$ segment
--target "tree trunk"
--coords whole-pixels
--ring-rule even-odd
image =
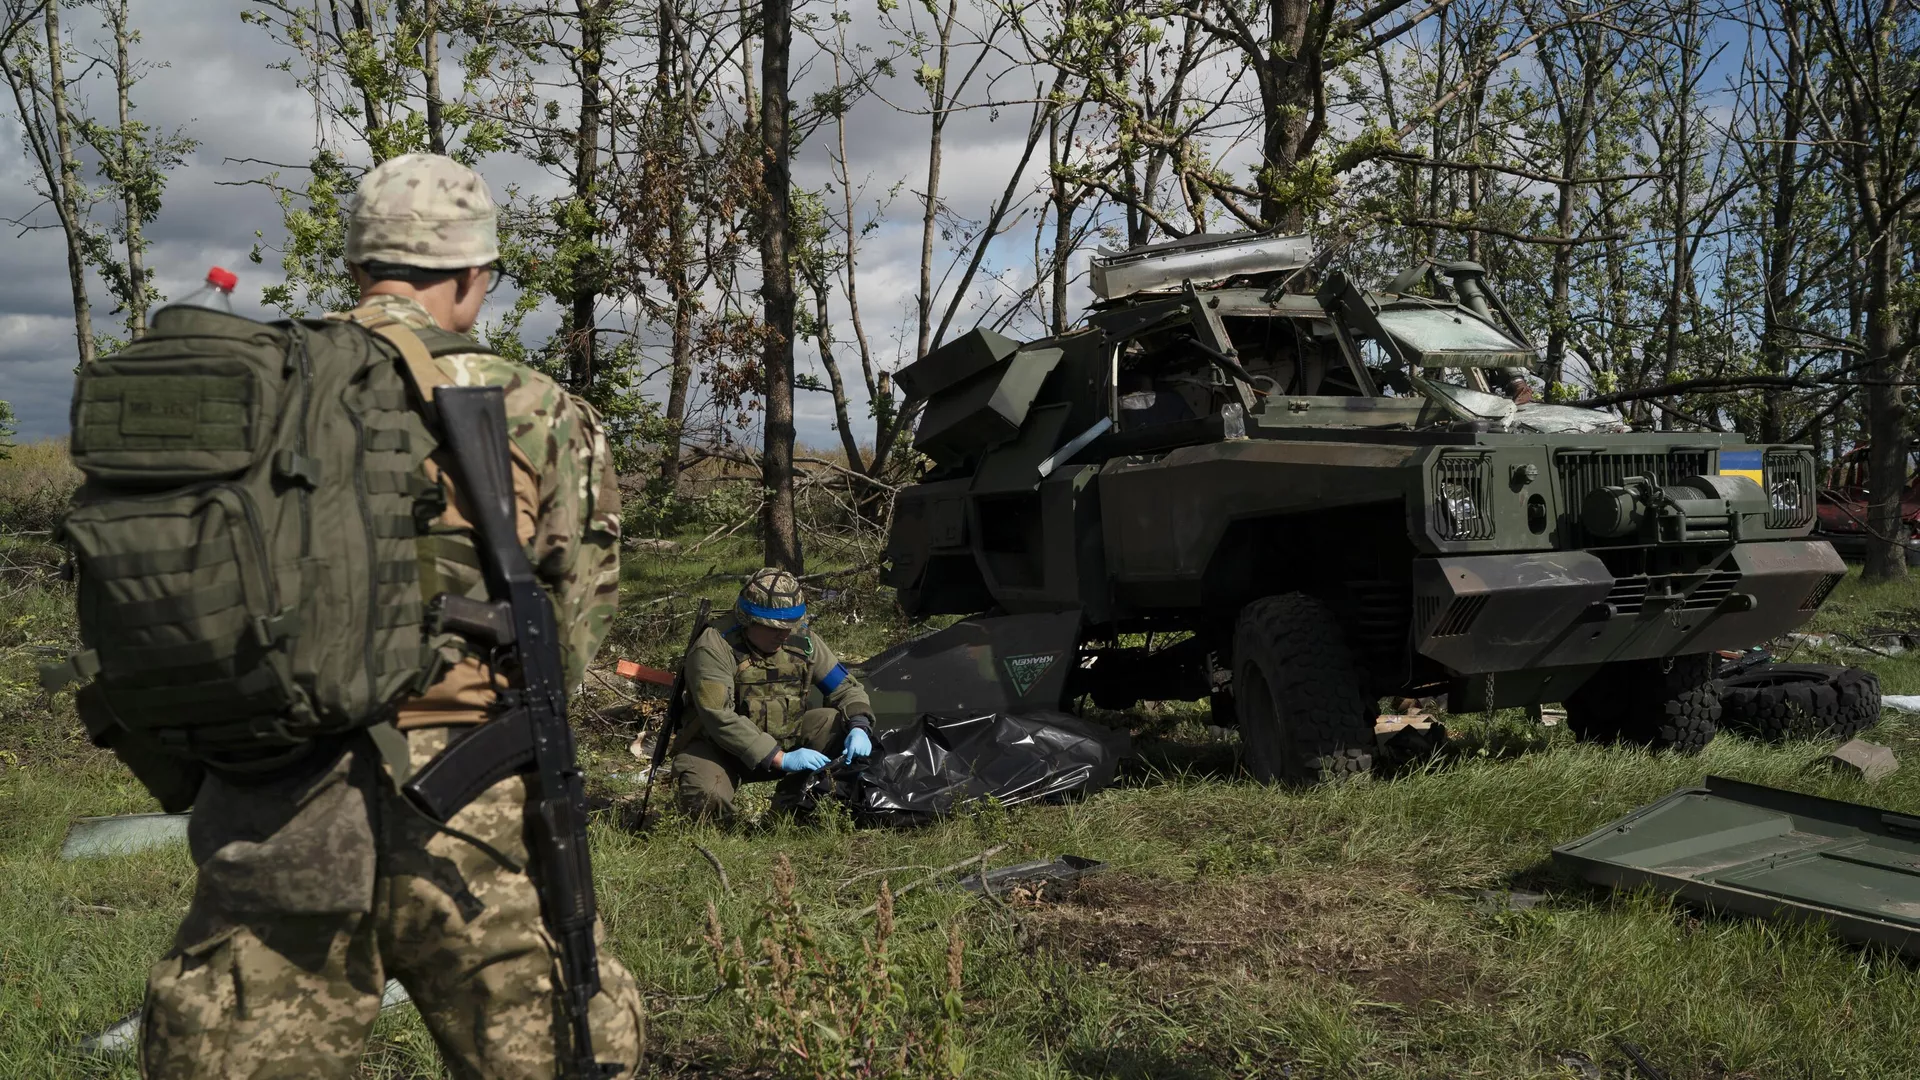
[[[674,308],[672,332],[672,366],[664,415],[670,444],[662,455],[657,488],[664,495],[675,493],[680,473],[680,458],[694,354],[693,327],[697,301],[691,282],[692,253],[684,204],[668,207],[668,260],[663,274]],[[686,101],[690,94],[687,70],[679,62],[678,26],[676,0],[662,0],[658,7],[658,43],[655,97],[659,107],[668,112],[667,139],[670,154],[683,155],[691,152]]]
[[[1323,92],[1321,57],[1315,21],[1325,17],[1313,0],[1271,0],[1269,41],[1265,55],[1254,57],[1263,106],[1263,158],[1258,187],[1261,194],[1260,217],[1271,226],[1293,233],[1306,227],[1306,208],[1294,195],[1294,175],[1301,162],[1311,154],[1320,130],[1318,103]]]
[[[1056,105],[1048,116],[1048,169],[1049,197],[1053,222],[1053,242],[1048,254],[1046,272],[1049,276],[1049,331],[1056,336],[1065,333],[1068,291],[1067,268],[1074,206],[1070,200],[1064,170],[1072,148],[1070,131],[1063,130],[1062,109]]]
[[[858,282],[859,236],[853,186],[847,161],[845,109],[835,116],[837,147],[837,179],[842,195],[844,251],[844,289],[873,422],[874,438],[872,455],[863,466],[852,439],[847,446],[850,459],[865,476],[877,479],[885,473],[894,444],[896,413],[890,372],[877,371],[859,304]],[[871,520],[879,521],[876,503],[883,490],[872,485],[863,485],[858,495],[860,512]],[[841,82],[840,61],[835,55],[835,82]],[[845,24],[840,29],[841,52],[845,51]],[[824,306],[821,312],[821,326],[828,326]],[[837,378],[837,369],[829,366],[829,371]],[[843,423],[843,432],[851,429]]]
[[[1893,295],[1897,265],[1894,239],[1885,231],[1874,232],[1866,267],[1868,281],[1866,344],[1868,356],[1869,494],[1867,513],[1869,531],[1862,576],[1868,580],[1886,580],[1907,576],[1905,549],[1906,528],[1902,520],[1902,498],[1907,481],[1908,435],[1905,421],[1907,409],[1901,397],[1904,365],[1894,355],[1898,337]]]
[[[693,323],[697,299],[691,287],[687,263],[681,259],[688,254],[684,222],[676,211],[670,227],[669,241],[675,262],[671,267],[667,282],[675,306],[672,334],[672,368],[664,417],[668,427],[671,443],[662,459],[659,480],[661,493],[670,494],[676,489],[680,472],[680,452],[683,442],[688,393],[693,366]]]
[[[830,290],[823,274],[811,282],[815,307],[816,339],[820,360],[828,378],[830,395],[834,409],[836,427],[850,468],[859,473],[866,468],[855,433],[844,378],[833,350],[833,339],[831,331]]]
[[[1803,59],[1798,32],[1789,36],[1785,74],[1782,80],[1781,121],[1777,145],[1765,156],[1770,169],[1769,232],[1763,254],[1763,334],[1759,344],[1759,366],[1762,374],[1785,375],[1789,367],[1791,334],[1783,327],[1793,308],[1792,265],[1795,253],[1794,209],[1798,201],[1798,142],[1801,136]],[[1762,442],[1775,442],[1784,438],[1786,393],[1776,387],[1762,390],[1763,405],[1759,433]],[[1782,18],[1798,24],[1799,14],[1793,2],[1786,5]]]
[[[791,0],[764,0],[762,7],[762,36],[760,121],[765,201],[761,242],[765,331],[762,372],[766,381],[762,470],[766,501],[763,514],[765,563],[799,574],[804,568],[795,507],[793,384],[794,377],[795,296],[791,261],[789,95],[789,57],[791,46]]]
[[[1550,276],[1550,293],[1551,303],[1546,353],[1541,373],[1549,398],[1562,380],[1570,333],[1570,283],[1572,267],[1573,244],[1564,243],[1553,246]],[[1568,183],[1558,184],[1554,234],[1563,238],[1572,237],[1574,185]],[[1566,161],[1569,177],[1577,158],[1577,151],[1570,149]]]
[[[597,180],[602,109],[601,74],[607,42],[605,20],[609,0],[575,0],[580,20],[579,84],[580,98],[574,170],[574,197],[579,215],[575,239],[585,248],[571,270],[568,325],[569,379],[575,391],[583,394],[591,390],[596,373],[597,334],[596,329],[600,268],[594,246],[600,238],[597,223]]]
[[[370,80],[354,79],[360,90],[365,114],[366,134],[369,151],[375,165],[382,163],[389,155],[390,141],[381,134],[388,125],[389,116],[381,107]],[[355,0],[349,10],[356,29],[367,35],[369,46],[377,47],[377,32],[371,8],[366,0]],[[330,5],[336,29],[336,36],[340,36],[337,0],[331,0]]]
[[[85,256],[82,240],[85,223],[82,219],[83,190],[73,144],[72,120],[69,111],[59,21],[60,2],[56,0],[46,5],[44,19],[48,64],[48,97],[53,118],[58,173],[48,178],[65,239],[79,360],[84,366],[95,359],[95,346],[90,303],[87,292]]]
[[[426,104],[426,118],[430,147],[433,153],[443,155],[447,154],[440,76],[436,0],[423,0],[422,13],[423,43],[424,49],[423,58]]]
[[[1693,201],[1694,133],[1693,114],[1698,106],[1699,59],[1702,49],[1701,15],[1697,0],[1690,0],[1674,14],[1674,46],[1679,55],[1679,70],[1671,92],[1657,108],[1670,109],[1671,121],[1660,149],[1670,184],[1669,228],[1670,266],[1663,315],[1662,382],[1677,378],[1683,363],[1683,329],[1699,325],[1700,311],[1694,261],[1698,240]]]
[[[932,268],[934,242],[937,229],[938,195],[941,177],[944,127],[947,115],[946,83],[950,52],[950,38],[956,15],[957,0],[949,0],[945,20],[937,21],[939,73],[927,86],[931,114],[928,156],[928,174],[923,210],[918,293],[917,300],[918,332],[915,358],[924,357],[930,349],[933,330],[932,317],[933,299]]]
[[[129,0],[117,0],[108,11],[116,49],[115,74],[118,125],[117,151],[120,158],[116,173],[120,179],[123,220],[123,237],[126,254],[126,326],[130,341],[144,336],[149,305],[149,294],[144,258],[143,222],[144,212],[134,178],[137,172],[135,159],[142,151],[136,138],[131,117],[130,94],[136,78],[130,64]]]

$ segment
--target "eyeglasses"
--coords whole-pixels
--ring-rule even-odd
[[[497,259],[486,266],[490,274],[490,279],[487,291],[488,296],[492,295],[505,280],[505,273],[503,261]]]

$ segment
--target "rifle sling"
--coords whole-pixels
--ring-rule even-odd
[[[536,762],[530,712],[518,708],[481,724],[420,767],[401,789],[404,795],[433,819],[444,824],[475,799],[496,784],[512,776],[532,772]]]

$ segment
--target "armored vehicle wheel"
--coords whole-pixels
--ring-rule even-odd
[[[1582,740],[1641,744],[1653,749],[1672,749],[1691,754],[1702,749],[1716,734],[1722,712],[1720,683],[1712,678],[1713,662],[1711,656],[1702,654],[1606,664],[1565,702],[1569,728]]]
[[[1857,668],[1815,664],[1770,664],[1724,679],[1723,722],[1729,728],[1767,741],[1826,737],[1846,739],[1875,725],[1880,719],[1880,688],[1876,674]]]
[[[1269,783],[1285,781],[1313,783],[1372,770],[1375,750],[1374,721],[1377,705],[1362,691],[1361,675],[1332,612],[1318,600],[1296,593],[1256,600],[1241,611],[1235,630],[1233,692],[1247,768],[1256,779]]]

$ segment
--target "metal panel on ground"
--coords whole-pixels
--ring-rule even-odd
[[[1582,838],[1554,849],[1553,861],[1595,883],[1622,890],[1649,886],[1705,908],[1762,917],[1823,922],[1847,940],[1886,945],[1910,956],[1920,956],[1920,818],[1875,808],[1710,776],[1698,786],[1681,789]]]

